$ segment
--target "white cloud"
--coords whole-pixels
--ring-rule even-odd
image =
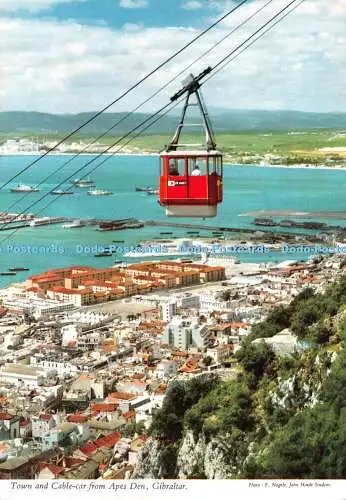
[[[120,0],[120,4],[119,2],[120,7],[131,9],[144,8],[148,6],[148,0]]]
[[[106,26],[82,26],[76,23],[38,20],[23,20],[10,17],[0,19],[0,81],[0,110],[34,110],[52,112],[75,112],[100,109],[198,34],[197,28],[148,28],[138,25],[124,25],[121,29],[113,30]],[[311,13],[311,8],[299,9],[208,82],[203,88],[207,104],[216,107],[263,109],[267,108],[298,109],[316,111],[346,110],[346,39],[344,27],[346,23],[346,9],[330,9],[330,0],[306,0],[306,4],[318,4],[318,11]],[[263,0],[258,0],[246,9],[241,9],[224,24],[200,40],[123,101],[116,106],[114,110],[132,109],[220,39],[251,12]],[[264,22],[273,11],[269,12],[235,34],[188,71],[197,73],[220,59]],[[166,103],[168,99],[181,86],[181,82],[186,75],[186,71],[173,84],[147,106],[145,110],[155,110]],[[278,0],[277,10],[287,0]]]
[[[21,9],[33,12],[46,9],[60,3],[69,3],[73,1],[83,2],[88,0],[0,0],[0,10],[13,12]]]
[[[188,0],[182,4],[182,8],[188,10],[197,10],[202,8],[203,6],[203,5],[200,1],[196,0]]]

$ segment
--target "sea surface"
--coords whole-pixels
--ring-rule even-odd
[[[134,191],[136,186],[157,186],[159,171],[159,159],[152,156],[112,156],[91,176],[97,187],[112,191],[112,196],[96,197],[88,196],[87,189],[73,188],[75,195],[56,197],[49,194],[34,207],[34,202],[53,189],[62,181],[87,162],[92,160],[94,156],[81,156],[72,161],[68,166],[63,166],[71,157],[64,155],[52,155],[46,157],[0,192],[0,210],[15,213],[23,211],[41,216],[65,216],[81,218],[92,218],[119,219],[132,217],[147,220],[176,220],[166,216],[156,197]],[[224,169],[224,200],[215,219],[206,219],[204,223],[214,226],[251,227],[252,217],[243,216],[246,212],[262,210],[321,211],[346,211],[345,195],[346,171],[325,169],[294,169],[252,166],[226,165]],[[73,264],[106,267],[113,264],[113,258],[94,258],[95,246],[109,245],[114,240],[125,240],[124,247],[134,246],[141,241],[159,237],[161,232],[173,232],[173,236],[183,238],[193,238],[185,233],[190,229],[175,229],[167,227],[145,227],[141,229],[99,233],[95,227],[64,229],[60,225],[21,229],[14,233],[0,231],[0,273],[11,267],[28,267],[31,271],[19,273],[14,277],[0,277],[0,286],[16,281],[22,281],[29,275],[53,268],[69,266]],[[0,186],[31,162],[35,156],[0,156]],[[58,168],[58,172],[40,186],[40,192],[25,195],[10,192],[10,188],[19,183],[37,185]],[[284,253],[277,252],[264,255],[237,254],[241,261],[287,260],[293,258]],[[175,219],[179,222],[201,223],[201,219]],[[346,222],[333,219],[324,222],[337,225]],[[40,248],[40,254],[32,254],[32,247]],[[60,189],[72,189],[68,181]],[[115,258],[122,259],[120,247]],[[201,230],[200,237],[212,234]],[[83,177],[84,171],[72,177]]]

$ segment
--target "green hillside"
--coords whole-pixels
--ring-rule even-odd
[[[215,130],[221,132],[226,132],[247,130],[251,131],[266,130],[311,129],[321,128],[328,129],[346,129],[346,113],[312,113],[293,111],[271,111],[223,110],[211,108],[210,114]],[[65,134],[76,128],[91,117],[94,113],[66,114],[61,115],[35,112],[8,111],[0,113],[0,134]],[[124,119],[113,131],[114,135],[122,133],[137,125],[151,115],[136,113],[125,119],[126,113],[105,113],[98,118],[83,130],[83,134],[98,134],[107,130],[117,122]],[[171,133],[176,126],[177,116],[167,115],[151,128],[151,133]]]
[[[323,294],[316,294],[310,289],[304,290],[289,306],[275,309],[266,321],[255,326],[235,358],[239,363],[237,379],[228,382],[217,379],[193,379],[187,382],[175,382],[170,385],[161,410],[157,412],[151,427],[152,446],[158,459],[150,461],[150,452],[142,457],[142,473],[164,478],[186,477],[191,478],[208,478],[213,474],[211,464],[216,461],[224,479],[247,478],[343,479],[346,475],[346,310],[346,277],[332,286]],[[279,357],[265,342],[253,343],[256,338],[270,337],[288,327],[299,339],[301,348],[295,354]],[[156,471],[152,468],[156,463],[161,465]]]

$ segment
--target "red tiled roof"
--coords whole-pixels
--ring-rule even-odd
[[[117,405],[113,403],[96,403],[91,406],[91,410],[94,412],[98,413],[103,412],[112,412],[116,411],[117,407]]]
[[[66,457],[64,461],[67,468],[72,468],[72,467],[81,465],[85,463],[85,461],[84,460],[72,457]]]
[[[9,414],[6,412],[0,412],[0,420],[11,420],[13,417]]]
[[[92,293],[92,290],[88,288],[76,290],[77,289],[69,289],[62,287],[54,286],[52,289],[53,292],[60,293],[70,295],[88,295],[86,294]]]
[[[40,417],[41,420],[44,420],[48,422],[49,421],[52,419],[52,415],[46,414],[41,414]]]
[[[59,467],[53,464],[46,462],[40,462],[38,463],[37,472],[40,472],[46,468],[48,468],[52,474],[56,477],[63,472],[64,472],[65,468],[63,467]]]
[[[85,415],[81,415],[75,414],[74,415],[70,415],[67,419],[70,423],[85,423],[88,419],[89,418]]]
[[[132,410],[124,413],[123,412],[123,417],[127,420],[129,420],[135,417],[136,415],[135,411]]]
[[[94,444],[97,448],[102,447],[111,448],[119,441],[121,437],[120,433],[116,432],[112,434],[101,438],[95,441]]]
[[[120,392],[113,392],[115,393],[111,393],[109,396],[110,399],[129,400],[135,399],[136,395],[135,394]]]
[[[89,457],[97,451],[97,446],[93,443],[88,443],[81,446],[80,446],[79,450],[85,455]]]
[[[24,419],[20,421],[20,427],[26,427],[30,425],[30,421],[28,419]]]

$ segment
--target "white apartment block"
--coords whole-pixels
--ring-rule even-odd
[[[162,342],[173,346],[183,350],[193,347],[202,348],[204,345],[204,339],[208,331],[207,325],[200,325],[197,318],[186,319],[179,317],[174,317],[167,325],[164,331]]]
[[[200,305],[200,310],[207,312],[218,311],[229,310],[235,307],[235,301],[225,301],[218,299],[216,294],[206,293],[202,293],[199,295]]]
[[[176,315],[177,311],[177,303],[174,301],[166,301],[168,302],[163,302],[161,305],[162,317],[163,321],[167,323]]]

